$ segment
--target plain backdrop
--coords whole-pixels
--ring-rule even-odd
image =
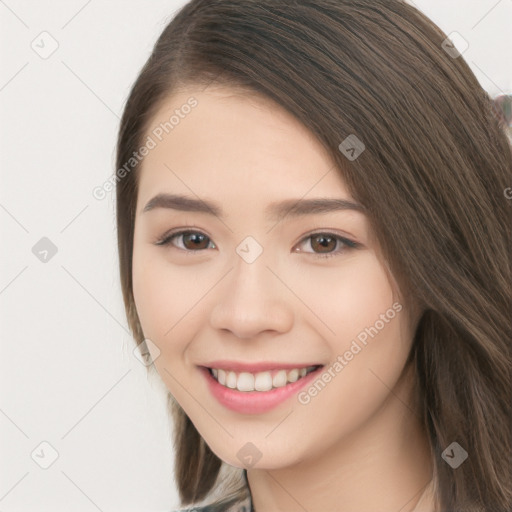
[[[1,349],[0,386],[0,512],[170,511],[177,507],[178,500],[173,477],[170,424],[166,416],[164,384],[146,377],[146,369],[132,353],[134,345],[127,328],[119,285],[113,193],[98,201],[91,192],[114,172],[114,151],[118,124],[127,93],[162,30],[185,1],[97,0],[36,1],[0,0],[1,51],[0,82],[1,151],[0,222],[2,237],[2,259],[0,269]],[[462,53],[480,81],[493,96],[511,90],[512,0],[415,0],[415,4],[447,33],[457,32],[470,46]]]

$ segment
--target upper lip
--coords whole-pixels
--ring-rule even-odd
[[[306,368],[312,366],[323,366],[317,363],[290,363],[270,362],[266,361],[255,363],[246,363],[237,361],[222,360],[218,361],[213,361],[202,365],[207,368],[229,370],[237,372],[246,372],[253,373],[273,370],[301,368]]]

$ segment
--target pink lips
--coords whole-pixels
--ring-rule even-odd
[[[292,366],[294,365],[280,365],[279,367],[273,364],[262,363],[258,365],[229,364],[229,366],[218,361],[211,363],[213,365],[208,367],[199,367],[205,378],[210,391],[213,396],[220,404],[233,411],[244,414],[260,414],[270,410],[276,407],[295,394],[303,387],[316,378],[321,367],[294,382],[282,387],[263,392],[258,391],[244,392],[221,385],[211,374],[209,368],[224,368],[239,372],[244,371],[248,371],[252,373],[260,371],[268,371],[274,369],[290,369],[304,367],[307,365]]]

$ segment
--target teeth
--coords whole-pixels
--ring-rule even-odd
[[[237,387],[237,377],[235,373],[233,372],[228,372],[226,378],[226,386],[231,388],[234,389]]]
[[[267,391],[272,389],[273,385],[273,380],[271,376],[270,372],[261,372],[256,375],[254,382],[254,389],[257,391]]]
[[[243,392],[258,391],[267,391],[287,385],[288,383],[292,383],[305,376],[316,368],[314,365],[307,368],[297,368],[289,370],[279,370],[273,377],[270,371],[261,372],[254,374],[247,372],[242,372],[238,374],[232,371],[228,371],[221,369],[210,369],[213,376],[219,383],[232,389],[236,389]]]
[[[280,370],[273,378],[273,387],[277,388],[285,386],[287,383],[287,374],[285,370]]]
[[[237,383],[237,387],[239,391],[252,391],[256,388],[254,388],[255,381],[255,377],[252,373],[243,372],[238,376]]]
[[[290,382],[294,382],[298,380],[299,376],[299,370],[297,369],[292,369],[288,374],[288,381]]]

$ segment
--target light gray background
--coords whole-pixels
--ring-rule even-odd
[[[103,183],[114,171],[114,148],[119,118],[130,87],[157,38],[182,1],[98,0],[36,1],[0,0],[1,52],[0,86],[1,152],[0,225],[2,232],[2,259],[0,271],[1,347],[0,429],[1,435],[0,511],[170,511],[178,505],[172,474],[171,431],[165,412],[165,391],[160,381],[147,380],[145,367],[132,355],[133,345],[126,325],[118,277],[113,194],[101,201],[92,196],[93,188]],[[448,34],[457,31],[470,45],[463,55],[487,91],[494,95],[512,90],[510,53],[511,39],[512,0],[418,0],[414,2]],[[58,252],[44,264],[31,250],[42,237],[50,238]],[[42,59],[30,45],[42,45],[42,31],[47,31],[60,45],[50,57]],[[47,470],[39,466],[51,461],[52,449],[40,443],[48,442],[59,456]],[[45,39],[44,48],[50,48],[50,39]]]

